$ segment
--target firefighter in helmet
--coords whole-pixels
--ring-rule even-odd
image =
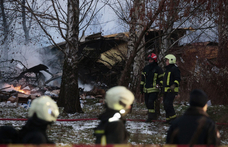
[[[163,80],[163,94],[164,92],[163,99],[163,103],[166,114],[166,123],[170,123],[176,118],[176,114],[173,106],[173,102],[175,97],[178,93],[179,91],[179,87],[181,79],[180,75],[180,71],[176,64],[176,58],[173,54],[169,54],[165,56],[165,70]]]
[[[53,100],[48,96],[42,96],[32,101],[31,107],[29,109],[28,115],[29,119],[19,132],[19,138],[22,144],[52,144],[55,142],[50,141],[46,133],[47,127],[57,120],[57,118],[59,114],[59,110],[57,105],[54,100]]]
[[[126,88],[122,86],[117,86],[110,89],[106,92],[105,99],[105,105],[106,109],[105,110],[99,117],[100,122],[98,126],[96,127],[94,131],[94,135],[96,138],[96,144],[104,145],[109,144],[122,144],[127,143],[128,137],[129,139],[129,134],[127,131],[125,127],[125,120],[123,117],[129,112],[131,105],[132,104],[134,100],[134,96],[132,92]]]
[[[159,91],[158,87],[162,84],[163,71],[162,70],[158,65],[157,62],[157,58],[156,54],[152,53],[153,54],[149,54],[148,58],[149,64],[144,67],[141,78],[140,89],[141,93],[144,93],[145,103],[146,107],[148,110],[148,117],[146,121],[147,122],[151,122],[152,120],[156,120],[157,118],[155,111],[155,101],[157,100]]]

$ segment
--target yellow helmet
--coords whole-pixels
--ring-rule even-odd
[[[128,109],[133,102],[134,100],[134,96],[132,92],[125,87],[123,86],[116,86],[112,88],[107,91],[105,97],[105,101],[108,107],[112,109],[117,110]]]
[[[55,101],[48,96],[42,96],[38,98],[37,98],[32,101],[31,106],[29,109],[28,116],[31,117],[36,113],[37,117],[40,119],[50,122],[56,121],[57,118],[59,114],[59,110],[57,105]]]
[[[169,64],[175,64],[176,62],[176,58],[173,54],[169,54],[165,56],[165,59],[169,59]]]

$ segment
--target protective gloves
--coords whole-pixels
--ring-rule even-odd
[[[171,92],[174,92],[174,90],[176,86],[175,84],[172,84],[170,87]]]

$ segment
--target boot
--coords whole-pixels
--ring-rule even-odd
[[[157,114],[148,112],[148,117],[146,121],[144,122],[152,122],[152,120],[156,120],[157,118],[156,119],[156,115]]]

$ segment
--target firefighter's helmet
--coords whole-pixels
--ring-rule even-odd
[[[48,122],[52,122],[56,121],[57,118],[59,114],[59,110],[57,105],[55,101],[48,96],[42,96],[38,98],[37,98],[32,101],[31,106],[29,109],[28,116],[31,117],[36,113],[37,117],[40,119]]]
[[[123,86],[116,86],[112,88],[107,91],[105,97],[105,101],[107,105],[110,109],[118,110],[118,111],[123,109],[127,109],[131,107],[129,106],[133,103],[134,99],[134,96],[132,92],[125,87]]]
[[[157,55],[153,53],[152,53],[148,55],[148,60],[151,59],[153,59],[156,63],[157,61]]]
[[[176,62],[176,58],[173,54],[169,54],[165,56],[166,57],[164,58],[169,60],[169,64],[175,64]]]

